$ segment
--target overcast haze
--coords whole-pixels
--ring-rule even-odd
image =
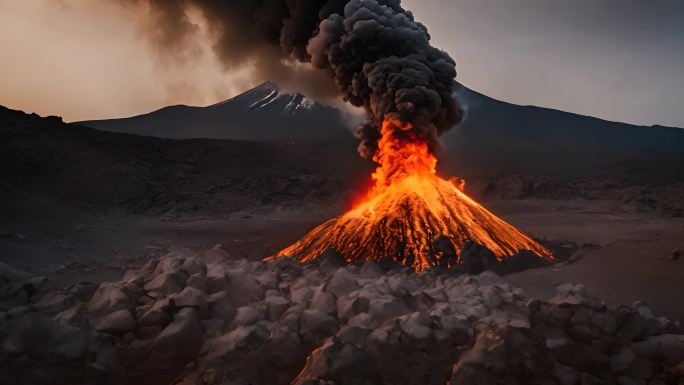
[[[551,0],[404,0],[404,4],[429,28],[435,45],[448,51],[458,61],[459,81],[478,91],[503,101],[549,107],[608,119],[648,125],[659,124],[684,127],[684,1],[594,0],[555,1]],[[183,61],[170,62],[157,56],[143,37],[133,13],[114,4],[100,0],[36,0],[24,1],[0,0],[0,104],[42,114],[59,114],[69,121],[134,115],[172,104],[206,105],[229,97],[264,80],[251,76],[248,67],[238,73],[224,73],[214,57],[209,39],[202,40],[201,20],[197,19],[199,48]]]

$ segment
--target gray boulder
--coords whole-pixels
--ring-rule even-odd
[[[306,309],[302,314],[301,323],[303,327],[317,334],[320,333],[329,333],[333,332],[338,323],[336,319],[329,315],[322,312],[318,310],[312,309]]]
[[[213,248],[205,253],[202,258],[207,263],[222,263],[230,259],[230,253],[225,250],[221,245],[218,245]]]
[[[8,335],[2,343],[2,350],[16,354],[26,354],[36,357],[48,357],[53,356],[64,359],[71,360],[82,357],[88,349],[89,341],[89,334],[87,330],[57,322],[44,315],[36,313],[29,313],[14,322]]]
[[[290,305],[290,301],[280,296],[271,296],[266,298],[265,302],[267,309],[268,319],[271,321],[276,321],[283,315]]]
[[[180,308],[185,307],[192,307],[197,309],[198,313],[201,318],[207,318],[209,311],[209,307],[206,295],[203,291],[191,287],[187,287],[180,292],[176,294],[171,297],[175,300],[175,305]]]
[[[122,289],[118,283],[102,283],[95,292],[88,305],[88,312],[94,317],[99,318],[120,310],[128,309],[129,310],[133,309],[133,301]]]
[[[256,323],[261,319],[261,315],[259,311],[251,307],[244,306],[237,309],[237,313],[233,321],[236,326],[247,326],[252,325]]]
[[[233,305],[225,292],[221,291],[213,294],[208,297],[208,301],[210,310],[210,317],[223,320],[226,322],[230,322],[236,316],[237,312],[237,308]]]
[[[229,283],[226,292],[231,302],[236,306],[243,306],[252,302],[260,300],[264,298],[264,291],[258,283],[253,275],[243,269],[230,271],[227,278]]]
[[[59,291],[55,291],[44,294],[45,295],[30,306],[42,313],[51,314],[56,314],[75,304],[75,301],[72,294]]]
[[[107,315],[95,321],[94,328],[99,331],[112,334],[121,334],[136,329],[136,322],[128,309],[122,309]]]
[[[352,343],[345,343],[334,337],[327,340],[325,344],[311,354],[308,358],[304,368],[292,383],[294,385],[303,385],[316,384],[320,385],[337,384],[378,384],[383,383],[380,377],[375,359],[367,352]]]
[[[662,335],[654,336],[639,344],[640,350],[645,357],[651,359],[655,359],[659,357],[663,357],[668,365],[675,365],[684,360],[684,335],[666,334]]]
[[[499,329],[485,330],[478,335],[475,345],[461,357],[452,369],[450,385],[468,385],[472,384],[485,385],[493,385],[501,383],[500,379],[516,379],[513,383],[540,384],[551,384],[556,383],[554,364],[545,348],[529,331],[510,327]]]
[[[334,295],[335,297],[339,298],[353,291],[358,289],[359,287],[356,281],[356,277],[345,268],[340,268],[334,273],[327,286],[327,291]]]
[[[169,305],[171,301],[167,300],[158,301],[141,315],[139,319],[140,326],[151,327],[166,327],[170,323],[172,319],[172,315],[173,311]]]
[[[190,276],[187,281],[187,286],[190,287],[206,292],[207,290],[207,283],[206,274],[204,273],[197,273]]]
[[[207,266],[203,260],[197,257],[191,257],[184,260],[180,266],[181,270],[185,272],[189,276],[196,274],[206,274],[207,270]]]
[[[314,294],[311,300],[310,308],[317,310],[330,315],[335,315],[337,309],[335,297],[330,293],[324,290],[318,289]]]
[[[181,291],[186,286],[186,277],[180,271],[176,270],[177,271],[165,271],[158,275],[152,280],[144,286],[145,290],[152,291],[166,295],[174,294]]]
[[[194,359],[199,352],[203,342],[201,324],[196,310],[192,308],[182,308],[174,317],[173,321],[153,340],[148,358],[149,363],[156,368],[172,368],[185,365],[188,362]]]
[[[371,299],[369,303],[368,313],[371,315],[374,320],[380,322],[408,313],[410,310],[404,302],[395,297],[389,296],[384,296]]]
[[[637,358],[636,354],[629,348],[623,348],[616,354],[611,358],[610,364],[611,368],[614,373],[622,373],[628,369]]]

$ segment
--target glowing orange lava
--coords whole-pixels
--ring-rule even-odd
[[[348,261],[380,260],[387,257],[405,261],[418,271],[437,265],[441,255],[434,250],[433,244],[438,237],[443,236],[449,238],[458,254],[468,240],[489,248],[500,260],[513,255],[520,250],[529,250],[543,258],[552,259],[550,251],[528,236],[491,213],[468,196],[462,191],[464,182],[457,178],[454,183],[436,176],[437,159],[430,151],[427,141],[418,139],[412,131],[410,124],[387,118],[382,126],[378,149],[373,159],[379,166],[372,175],[375,184],[365,199],[348,212],[317,227],[294,244],[279,252],[277,256],[292,257],[304,262],[315,258],[329,248],[334,249]]]

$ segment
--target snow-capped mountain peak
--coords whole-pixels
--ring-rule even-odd
[[[299,93],[291,93],[284,90],[274,82],[270,81],[262,84],[246,92],[226,101],[214,105],[209,107],[217,108],[228,105],[239,107],[243,114],[260,113],[266,112],[271,113],[277,113],[283,116],[293,117],[310,112],[316,108],[324,108],[319,103]]]

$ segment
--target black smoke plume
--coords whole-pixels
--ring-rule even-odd
[[[452,94],[456,78],[455,62],[447,53],[431,46],[427,28],[415,20],[411,12],[402,8],[399,0],[115,0],[144,6],[146,10],[144,31],[161,52],[178,53],[180,43],[195,27],[186,13],[191,10],[199,10],[208,23],[211,35],[216,39],[214,50],[226,69],[252,64],[260,75],[277,79],[288,78],[325,88],[330,82],[321,81],[319,73],[327,73],[334,82],[335,89],[348,102],[357,107],[363,107],[370,119],[358,128],[357,135],[361,142],[359,152],[365,157],[371,157],[376,151],[380,124],[386,115],[391,114],[413,124],[413,134],[429,142],[433,150],[437,149],[439,135],[462,120],[462,110]],[[311,63],[320,72],[300,70],[285,64],[289,60]]]

